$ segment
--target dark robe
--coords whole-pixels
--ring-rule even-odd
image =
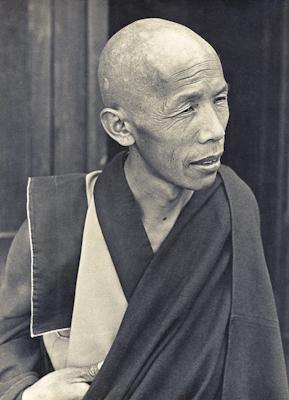
[[[228,325],[231,303],[231,229],[229,208],[222,180],[219,175],[211,188],[196,192],[182,211],[173,228],[156,253],[154,255],[141,221],[140,212],[126,181],[123,168],[123,153],[112,162],[98,179],[95,188],[95,202],[100,223],[129,305],[119,332],[111,350],[99,374],[86,398],[93,399],[195,399],[213,400],[220,399],[228,335]]]
[[[134,262],[133,266],[117,260],[114,250],[110,247],[129,305],[118,335],[100,372],[91,386],[86,398],[111,400],[138,399],[152,400],[156,398],[171,400],[198,398],[196,392],[206,400],[210,399],[221,389],[221,400],[288,400],[289,396],[285,362],[273,293],[262,246],[258,208],[255,198],[248,186],[228,167],[221,166],[216,182],[210,189],[193,194],[192,201],[184,209],[171,233],[154,257],[150,251],[138,216],[126,219],[138,225],[139,230],[133,225],[126,230],[126,235],[135,234],[118,240],[117,250]],[[6,400],[15,400],[27,386],[31,385],[44,373],[39,364],[43,359],[40,350],[37,336],[49,331],[70,327],[87,204],[84,174],[71,174],[60,176],[32,178],[28,190],[31,231],[29,235],[27,222],[23,224],[15,238],[8,256],[0,292],[0,397]],[[148,259],[137,258],[137,254],[142,254],[141,243],[147,248]],[[227,197],[229,205],[231,230],[226,221]],[[107,186],[115,187],[119,184],[116,179]],[[232,251],[232,269],[230,270],[230,246]],[[33,251],[33,268],[31,269],[31,247]],[[130,265],[130,281],[126,276]],[[135,214],[132,207],[126,214]],[[17,297],[14,293],[21,294],[21,300]],[[218,230],[211,234],[217,225]],[[31,270],[33,283],[31,288]],[[31,305],[31,289],[33,301]]]

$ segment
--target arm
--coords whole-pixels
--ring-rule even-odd
[[[13,242],[9,251],[5,268],[3,281],[0,287],[0,400],[38,400],[39,398],[47,400],[59,400],[82,399],[89,387],[89,383],[95,378],[98,371],[98,367],[66,368],[49,373],[41,378],[42,373],[42,367],[40,339],[30,337],[31,275],[31,262],[28,226],[27,221],[22,225]]]
[[[32,339],[30,336],[30,268],[31,261],[30,256],[30,248],[28,230],[28,225],[26,220],[21,227],[14,239],[8,254],[5,270],[3,275],[4,279],[0,287],[0,396],[1,400],[12,400],[17,398],[25,388],[31,385],[38,380],[39,373],[40,353],[40,344],[37,338]]]

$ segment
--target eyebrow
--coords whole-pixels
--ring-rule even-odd
[[[178,102],[186,100],[195,101],[201,98],[203,94],[202,93],[201,91],[196,91],[198,92],[193,92],[190,94],[189,95],[187,94],[180,95],[176,100],[176,102]],[[228,92],[229,90],[229,84],[226,82],[222,88],[215,93],[214,92],[214,96],[218,96],[220,94],[224,92]]]
[[[213,95],[216,96],[224,92],[227,92],[228,94],[229,90],[229,84],[226,82],[224,86]]]
[[[201,98],[203,94],[199,91],[195,92],[191,92],[190,94],[183,94],[176,98],[174,102],[175,103],[179,103],[187,100],[194,101],[195,101]]]

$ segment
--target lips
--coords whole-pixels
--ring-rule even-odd
[[[208,165],[208,166],[218,162],[220,160],[221,154],[217,154],[219,155],[212,155],[205,158],[200,159],[189,163],[191,164],[189,165]]]

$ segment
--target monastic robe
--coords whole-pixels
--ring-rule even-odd
[[[102,375],[108,373],[103,379],[99,378],[105,385],[96,386],[97,398],[102,398],[100,391],[109,398],[124,397],[142,399],[216,399],[220,399],[227,342],[227,332],[231,302],[231,229],[229,208],[221,178],[218,176],[214,184],[209,188],[195,193],[180,215],[175,225],[157,252],[154,255],[142,224],[140,211],[126,182],[123,167],[123,155],[119,155],[108,167],[98,179],[95,186],[95,202],[99,220],[128,302],[128,308],[114,346],[103,366]],[[138,360],[133,369],[127,367],[134,360]]]
[[[91,399],[159,399],[288,400],[288,390],[282,345],[271,285],[266,267],[260,238],[258,209],[254,197],[248,188],[230,169],[222,167],[219,177],[211,188],[195,193],[182,212],[173,229],[154,256],[140,221],[140,214],[124,179],[112,180],[111,174],[107,175],[110,168],[117,168],[122,175],[123,156],[120,155],[103,174],[95,193],[100,222],[125,293],[129,303],[117,336],[107,357],[86,398]],[[34,263],[32,292],[31,335],[38,336],[48,331],[66,328],[70,325],[84,219],[86,211],[84,176],[80,175],[38,178],[31,181],[29,206],[32,214],[33,259]],[[0,366],[0,392],[4,399],[14,399],[19,392],[37,379],[36,370],[40,355],[37,338],[29,339],[30,302],[27,296],[30,280],[27,259],[28,251],[14,253],[23,244],[27,244],[25,226],[15,242],[8,258],[7,269],[1,295],[5,299],[10,290],[21,283],[23,304],[11,297],[2,312],[0,331],[0,352],[3,362]],[[113,199],[118,181],[122,186],[123,206],[130,218],[123,218],[117,206],[112,219],[102,211]],[[114,241],[119,239],[119,247]]]

